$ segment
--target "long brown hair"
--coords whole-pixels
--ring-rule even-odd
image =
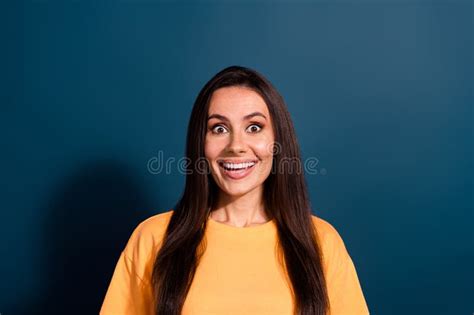
[[[262,97],[267,105],[274,125],[275,145],[272,170],[264,183],[263,195],[265,211],[268,217],[275,220],[278,232],[278,241],[281,263],[285,268],[291,282],[295,308],[295,314],[308,315],[325,315],[329,308],[329,302],[323,268],[321,251],[312,221],[307,189],[303,172],[281,168],[285,161],[300,161],[300,152],[292,122],[283,98],[268,80],[255,70],[238,66],[231,66],[222,70],[206,83],[196,98],[189,121],[186,148],[187,168],[184,192],[175,207],[153,267],[152,282],[154,293],[156,315],[180,315],[200,259],[205,250],[204,237],[209,210],[216,204],[219,189],[209,172],[209,166],[206,162],[204,151],[209,103],[214,91],[220,88],[232,86],[240,86],[252,89]]]

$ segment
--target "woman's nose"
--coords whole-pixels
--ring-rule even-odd
[[[236,133],[233,133],[230,138],[230,140],[228,146],[228,151],[237,153],[244,152],[245,152],[246,145],[244,136],[240,134]]]

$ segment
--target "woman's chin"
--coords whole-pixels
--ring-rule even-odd
[[[242,187],[237,187],[240,185],[236,184],[232,184],[233,187],[226,187],[223,189],[221,189],[222,191],[230,197],[240,197],[247,194],[252,192],[256,188],[258,187],[251,185],[253,186],[245,185],[240,186]]]

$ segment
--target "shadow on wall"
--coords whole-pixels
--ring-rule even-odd
[[[41,210],[44,214],[43,233],[37,243],[42,247],[41,273],[40,278],[42,283],[40,292],[36,292],[38,299],[29,303],[21,300],[22,305],[16,305],[10,314],[98,314],[118,258],[134,228],[144,219],[152,213],[153,208],[148,197],[144,194],[144,190],[124,164],[113,160],[104,160],[88,163],[63,180],[47,206]]]

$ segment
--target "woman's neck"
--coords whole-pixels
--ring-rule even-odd
[[[244,227],[257,225],[265,223],[269,220],[266,214],[263,201],[263,189],[256,189],[242,196],[231,196],[221,191],[217,205],[212,211],[210,217],[216,221],[237,227]]]

